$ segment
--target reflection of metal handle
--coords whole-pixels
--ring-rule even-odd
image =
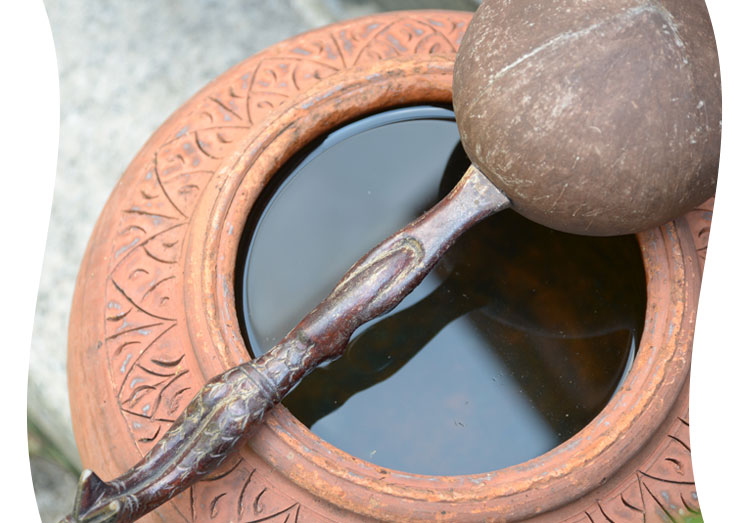
[[[273,349],[259,358],[235,367],[212,379],[203,387],[172,426],[142,460],[121,477],[105,483],[89,470],[84,471],[80,479],[73,512],[62,521],[99,523],[132,521],[144,515],[213,471],[262,421],[266,413],[290,391],[295,384],[321,363],[339,357],[355,329],[364,323],[392,309],[420,283],[440,257],[464,231],[480,220],[508,206],[508,198],[474,167],[470,167],[453,191],[424,215],[376,247],[352,267],[324,301],[309,314]]]

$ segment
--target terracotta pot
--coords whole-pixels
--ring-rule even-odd
[[[229,70],[192,98],[160,127],[128,167],[98,220],[81,267],[71,316],[68,372],[75,431],[83,463],[107,480],[125,471],[145,453],[207,379],[249,358],[235,313],[234,272],[240,233],[259,192],[285,161],[320,134],[364,114],[404,104],[450,102],[453,59],[470,13],[424,11],[384,14],[325,27],[275,45]],[[688,431],[688,379],[693,328],[712,205],[708,203],[676,221],[638,235],[647,279],[646,324],[635,362],[621,389],[598,416],[572,439],[541,456],[516,466],[479,475],[430,477],[383,469],[338,450],[311,433],[282,406],[274,410],[257,436],[219,471],[144,519],[150,521],[324,521],[441,519],[450,520],[639,521],[683,518],[698,508],[691,467]]]

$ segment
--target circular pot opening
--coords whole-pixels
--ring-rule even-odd
[[[344,357],[312,373],[283,402],[291,412],[315,434],[347,453],[385,468],[419,474],[442,475],[475,474],[519,464],[548,452],[573,436],[598,415],[621,384],[634,358],[644,324],[646,307],[646,280],[640,249],[634,236],[607,238],[581,237],[549,230],[507,210],[470,229],[449,251],[417,289],[393,311],[357,330]],[[253,205],[238,253],[235,295],[243,337],[255,357],[267,351],[329,292],[347,268],[370,248],[432,206],[453,187],[470,163],[461,147],[452,111],[446,107],[423,105],[391,109],[348,123],[312,142],[284,164]]]
[[[454,55],[471,13],[424,11],[372,16],[313,31],[274,46],[226,72],[182,107],[157,131],[127,169],[99,219],[82,263],[71,313],[68,366],[76,435],[84,464],[109,478],[120,475],[147,452],[199,389],[214,376],[249,359],[235,297],[240,234],[265,185],[281,178],[280,170],[301,147],[359,117],[410,104],[450,103]],[[677,519],[697,507],[689,450],[688,381],[692,335],[712,204],[708,202],[681,218],[637,235],[646,281],[647,303],[638,352],[622,384],[592,421],[557,447],[523,463],[479,474],[435,476],[401,472],[372,463],[382,452],[360,459],[321,439],[282,407],[272,410],[254,436],[218,471],[143,520],[321,521],[522,520],[559,521]],[[413,218],[409,216],[364,242],[360,252],[326,254],[329,264],[342,258],[342,269],[383,237]],[[247,108],[227,120],[222,100]],[[308,265],[314,253],[298,249],[294,254],[299,267]],[[462,364],[465,346],[451,346],[452,365]],[[362,160],[349,167],[352,176],[367,164]],[[430,159],[440,152],[433,144],[422,157]],[[433,434],[419,433],[417,441],[426,444]],[[437,268],[438,284],[451,277]],[[377,223],[395,211],[382,208]],[[547,254],[555,265],[568,258]],[[495,402],[489,416],[503,416]],[[427,394],[414,379],[415,394]],[[445,388],[452,384],[450,377],[440,383]],[[507,307],[507,313],[528,311]],[[505,282],[519,279],[506,273]]]

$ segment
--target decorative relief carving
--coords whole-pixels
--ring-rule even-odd
[[[598,500],[596,504],[568,521],[569,523],[580,522],[617,522],[624,521],[661,522],[666,521],[681,522],[700,513],[700,509],[693,474],[690,447],[688,409],[673,420],[670,431],[648,461],[629,479],[611,489],[613,493]],[[710,230],[714,199],[711,198],[685,215],[695,244],[702,272]]]
[[[232,463],[228,463],[211,477],[193,486],[190,490],[190,513],[193,521],[234,521],[248,523],[264,522],[275,523],[291,523],[297,521],[300,513],[300,504],[293,500],[276,492],[270,492],[265,482],[260,477],[260,473],[254,468],[248,466],[247,462],[239,458]],[[236,488],[227,489],[225,485],[232,485]]]
[[[175,299],[176,286],[181,285],[180,263],[185,232],[197,201],[221,161],[243,137],[285,103],[315,83],[344,69],[399,55],[439,53],[456,53],[467,24],[447,14],[432,14],[382,17],[335,27],[330,33],[319,31],[285,42],[248,61],[230,77],[225,78],[203,98],[192,101],[190,111],[170,123],[169,139],[153,149],[153,160],[124,174],[128,194],[112,239],[109,280],[106,288],[105,343],[111,381],[117,396],[120,410],[141,453],[149,450],[196,393],[184,377],[200,370],[191,368],[177,333],[184,323],[182,307]],[[653,461],[608,496],[569,521],[677,521],[698,510],[690,459],[687,421],[678,418]],[[199,521],[296,522],[307,509],[270,488],[258,472],[239,456],[233,462],[227,463],[213,476],[192,487],[172,502],[186,520]],[[708,238],[713,199],[688,215],[702,270]],[[226,485],[241,485],[228,490]]]
[[[681,522],[699,513],[698,499],[693,478],[687,420],[678,417],[673,422],[667,437],[663,439],[657,451],[628,479],[610,489],[610,494],[605,495],[582,513],[567,520],[568,523],[581,522],[661,522],[666,521]]]
[[[373,35],[370,39],[354,32],[351,33],[351,39],[355,44],[353,48],[354,64],[358,65],[369,62],[408,54],[456,53],[460,39],[465,29],[462,23],[457,23],[446,18],[435,17],[422,20],[401,20],[386,25],[382,28],[376,28],[371,32],[365,27],[366,32]],[[362,44],[358,50],[356,44]],[[346,50],[346,40],[343,44]]]
[[[221,161],[244,136],[290,99],[317,82],[341,70],[385,58],[404,54],[455,53],[466,25],[447,14],[432,14],[428,16],[376,17],[367,21],[338,26],[333,32],[315,32],[277,46],[255,58],[249,59],[239,71],[221,82],[203,98],[191,102],[191,110],[171,123],[167,141],[154,148],[153,160],[126,172],[123,179],[128,191],[112,241],[109,278],[105,293],[107,306],[105,319],[106,347],[110,377],[118,399],[119,408],[142,455],[149,450],[196,393],[186,378],[190,372],[200,373],[180,345],[179,330],[184,323],[182,308],[174,296],[181,281],[180,263],[185,232],[198,199]],[[220,492],[222,483],[208,479],[191,488],[189,504],[185,495],[176,497],[175,504],[186,519],[205,521],[204,514],[219,521],[296,521],[301,507],[292,500],[282,500],[257,481],[251,481],[254,472],[239,462],[227,474],[247,476],[240,492]]]

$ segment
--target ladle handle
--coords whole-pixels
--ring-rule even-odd
[[[100,523],[132,521],[146,514],[216,469],[262,422],[266,413],[274,406],[303,378],[321,363],[339,357],[343,352],[353,331],[364,323],[391,310],[422,281],[437,261],[461,234],[480,220],[508,206],[511,202],[480,172],[472,165],[450,194],[419,218],[374,248],[351,268],[328,296],[312,311],[276,346],[258,359],[237,366],[210,380],[198,393],[170,428],[142,460],[120,477],[105,483],[93,471],[85,470],[81,475],[73,510],[63,521]]]

